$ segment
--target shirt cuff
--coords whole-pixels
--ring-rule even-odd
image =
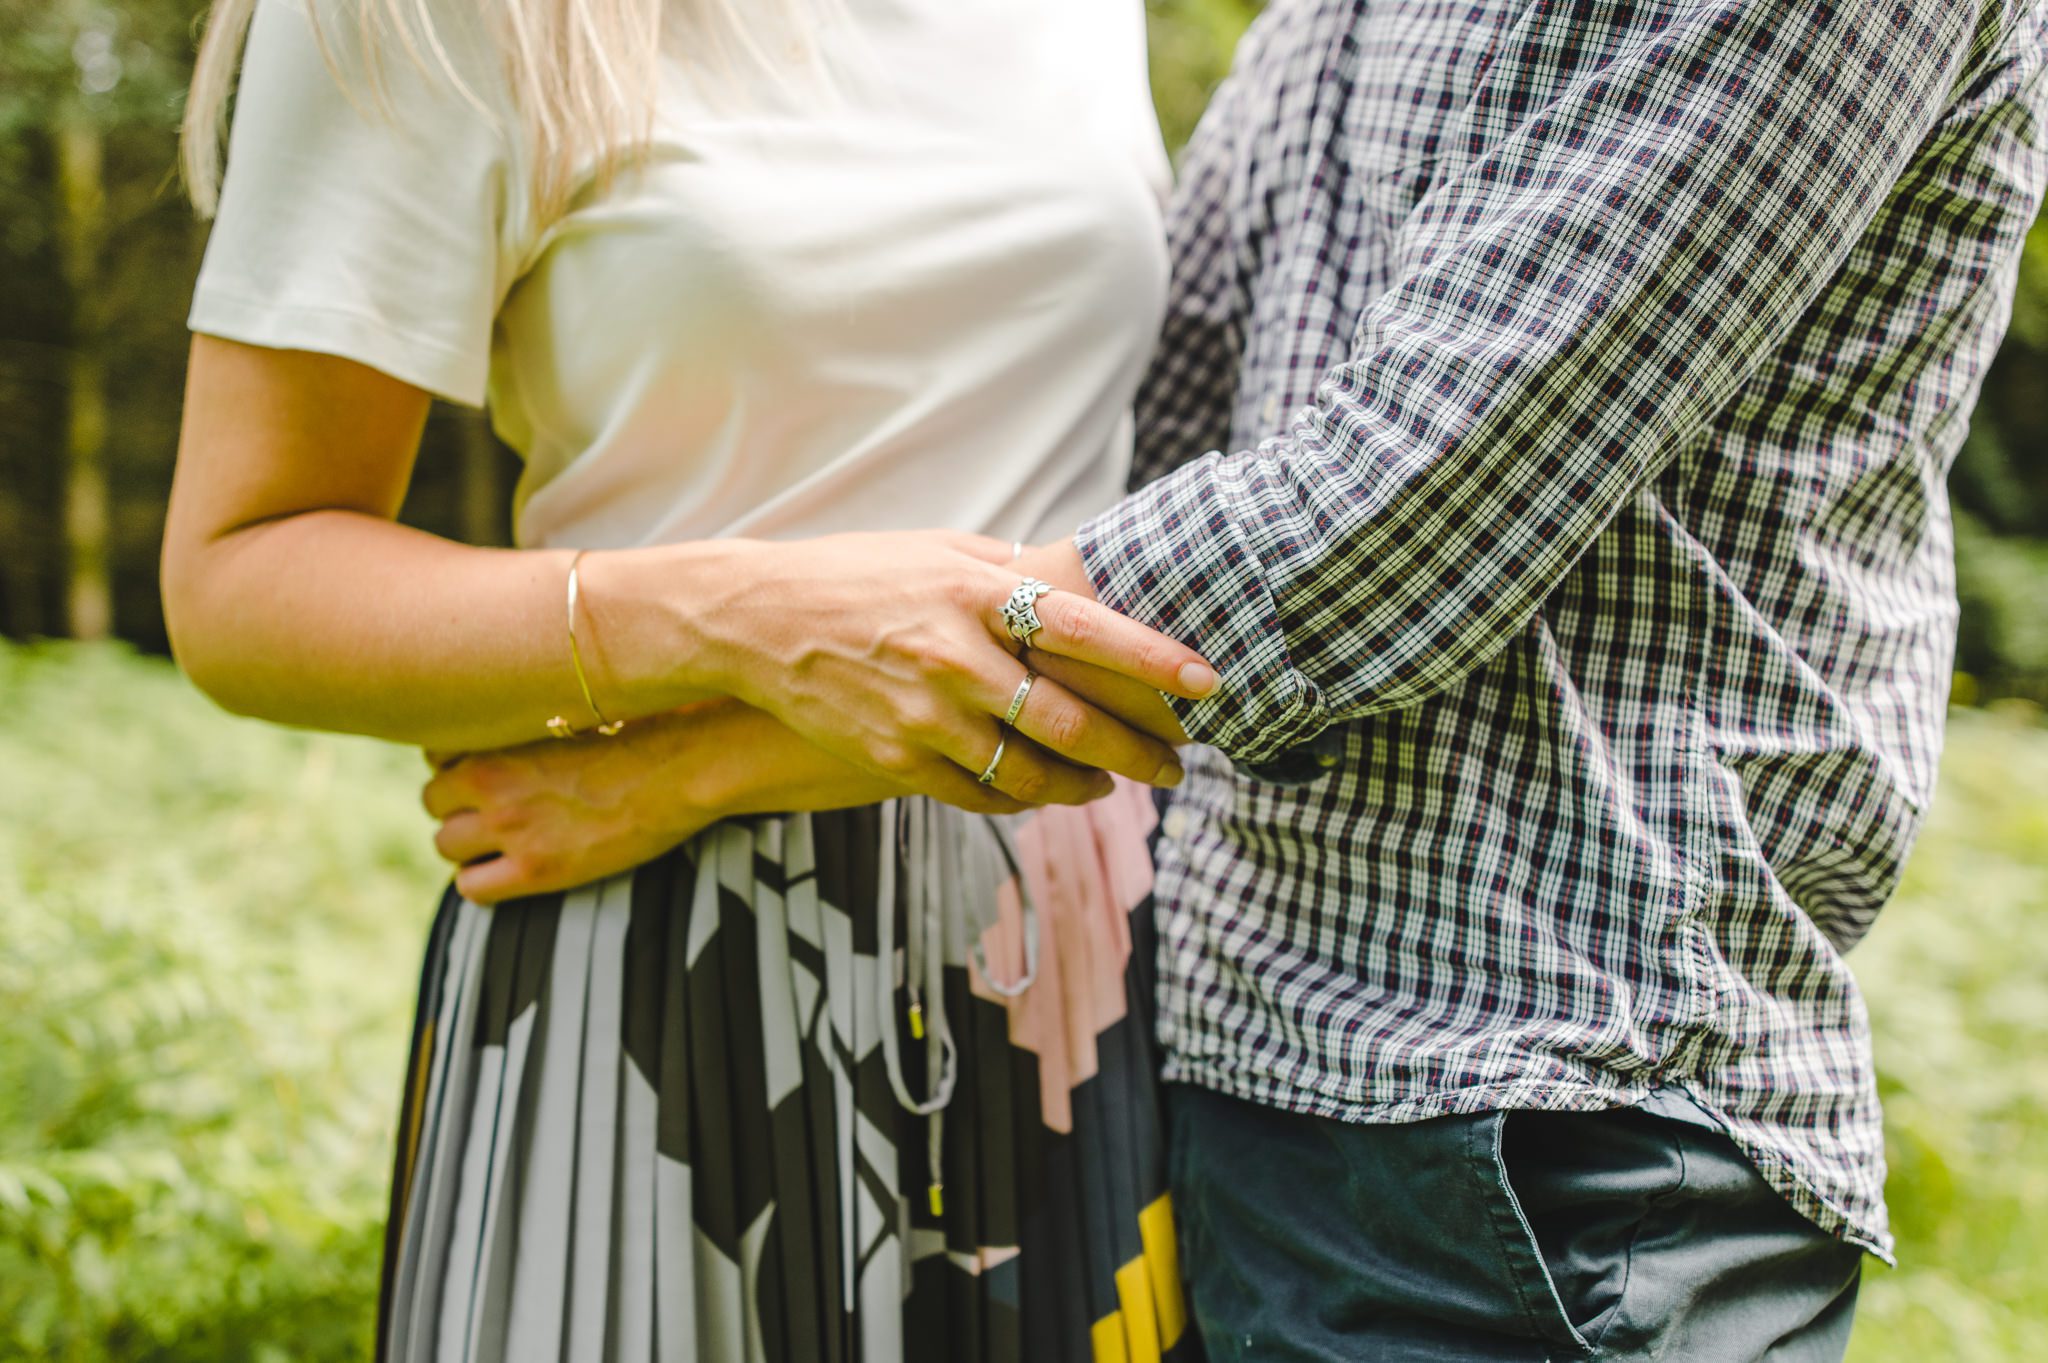
[[[1191,739],[1223,751],[1246,770],[1304,771],[1297,750],[1329,726],[1330,720],[1318,688],[1291,660],[1266,565],[1232,511],[1235,476],[1233,462],[1215,452],[1145,487],[1082,526],[1074,538],[1101,602],[1200,651],[1221,674],[1219,690],[1200,702],[1168,697]],[[1309,759],[1317,780],[1335,765],[1312,752]]]

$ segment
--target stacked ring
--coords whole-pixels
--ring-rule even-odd
[[[1034,637],[1044,628],[1035,609],[1036,601],[1055,590],[1050,583],[1027,577],[1020,582],[1001,609],[1000,614],[1011,637],[1029,648]]]
[[[1027,670],[1012,698],[1002,722],[1007,726],[1013,726],[1026,702],[1031,689],[1037,678],[1035,673]]]
[[[997,773],[997,769],[1006,749],[1006,738],[999,738],[998,746],[988,764],[978,778],[979,784],[986,786],[993,784]]]

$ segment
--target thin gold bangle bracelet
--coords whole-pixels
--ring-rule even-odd
[[[579,567],[581,559],[588,550],[578,550],[572,558],[567,579],[566,614],[572,664],[579,687],[587,706],[597,721],[596,731],[603,736],[613,736],[623,728],[624,721],[608,721],[596,703],[585,669],[576,632],[576,617],[580,591]],[[561,730],[568,728],[557,718],[549,723],[550,731],[559,737],[565,736]]]

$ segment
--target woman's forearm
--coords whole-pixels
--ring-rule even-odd
[[[572,667],[566,610],[569,552],[474,549],[358,512],[324,509],[256,523],[166,557],[166,605],[177,656],[197,684],[230,710],[283,723],[359,733],[446,751],[494,749],[544,737],[551,716],[584,730],[596,724]],[[710,543],[587,554],[581,562],[577,636],[591,690],[607,719],[630,719],[664,711],[709,692],[691,659],[699,657],[687,612],[677,608],[693,575],[726,573],[739,545]]]
[[[676,719],[690,729],[675,763],[686,770],[694,804],[704,825],[725,818],[771,813],[815,812],[856,807],[910,794],[908,790],[819,749],[771,715],[738,702],[722,701],[693,709]]]
[[[458,868],[457,887],[478,903],[542,893],[596,881],[650,860],[723,818],[855,807],[910,793],[824,752],[762,712],[723,698],[647,719],[611,739],[531,743],[503,751],[474,754],[444,765],[427,784],[424,803],[441,824],[435,844]],[[994,814],[1022,807],[993,789],[970,786],[977,809]]]
[[[200,336],[194,339],[177,465],[165,530],[162,579],[167,623],[178,659],[200,686],[232,710],[289,724],[364,733],[442,750],[494,749],[543,737],[553,716],[580,730],[595,724],[571,666],[565,606],[569,554],[465,547],[397,524],[430,401],[426,393],[366,366],[333,356],[269,349]],[[721,584],[745,576],[732,561],[748,551],[737,541],[588,555],[578,630],[593,693],[611,719],[658,713],[715,687],[704,687],[699,606]]]
[[[1022,671],[1000,607],[1022,590],[1033,599],[1035,645],[1192,698],[1213,689],[1217,677],[1192,651],[1098,605],[1078,590],[1039,601],[995,541],[943,532],[832,535],[784,545],[723,539],[590,554],[578,630],[596,708],[585,701],[572,664],[565,598],[569,554],[471,549],[396,525],[428,407],[428,394],[370,367],[332,356],[269,349],[197,336],[166,532],[163,577],[167,621],[178,657],[196,681],[230,709],[286,723],[366,733],[449,752],[513,746],[544,734],[555,716],[575,728],[658,713],[703,694],[730,695],[771,713],[808,740],[883,778],[962,805],[978,797],[972,776],[987,763]],[[1046,751],[1021,747],[995,778],[1008,794],[1035,802],[1080,797],[1087,766],[1170,783],[1179,773],[1171,748],[1049,685],[1013,721]]]

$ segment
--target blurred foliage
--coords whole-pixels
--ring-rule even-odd
[[[1869,997],[1887,1121],[1888,1191],[1902,1266],[1896,1273],[1871,1265],[1850,1363],[1921,1363],[1926,1360],[2036,1360],[2048,1358],[2048,1004],[2048,733],[2036,708],[2010,701],[1988,713],[1953,710],[1939,793],[1898,897],[1851,959]]]
[[[220,715],[163,663],[111,646],[0,646],[0,690],[11,702],[0,757],[0,930],[10,947],[0,958],[0,1091],[16,1097],[0,1109],[0,1359],[147,1361],[360,1359],[368,1355],[392,1130],[418,956],[441,879],[414,792],[425,771],[416,756],[362,740],[298,733]],[[1940,795],[1900,896],[1853,959],[1870,995],[1887,1112],[1901,1270],[1869,1266],[1852,1363],[2034,1360],[2048,1351],[2048,996],[2048,730],[2032,708],[2007,702],[2008,713],[1955,711]]]
[[[1967,441],[1949,480],[1957,515],[1957,571],[1963,614],[1957,664],[1966,690],[1987,695],[2015,695],[2048,706],[2048,214],[2029,232],[2007,338],[1988,374]]]
[[[0,0],[0,135],[40,128],[65,104],[81,107],[102,126],[175,126],[188,73],[193,21],[204,8],[204,0]]]
[[[0,1359],[338,1359],[363,1357],[380,1255],[384,1190],[417,959],[439,875],[413,793],[423,769],[417,756],[366,741],[291,732],[220,715],[165,664],[109,648],[0,646],[0,692],[8,701],[0,758],[0,1018]]]
[[[2048,704],[2048,538],[1995,534],[1974,514],[1958,509],[1956,528],[1957,576],[1962,614],[1957,647],[1957,700],[1977,700],[1985,678],[1993,695],[2021,695],[2039,704]]]
[[[1242,32],[1261,8],[1260,0],[1149,0],[1148,9],[1152,90],[1162,129],[1168,145],[1177,149],[1187,141],[1214,88],[1228,72],[1231,55]]]

